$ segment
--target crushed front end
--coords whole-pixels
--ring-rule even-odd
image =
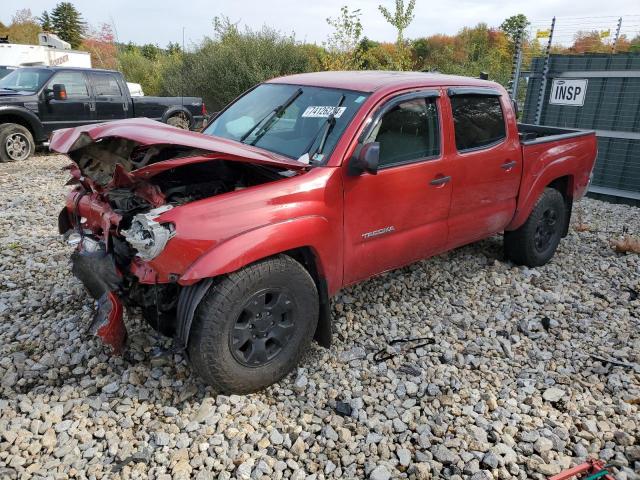
[[[57,131],[50,144],[53,150],[68,154],[73,162],[69,167],[72,179],[67,184],[72,186],[58,220],[60,233],[75,249],[71,257],[73,274],[81,281],[96,302],[96,312],[90,329],[116,352],[121,352],[127,337],[123,321],[123,307],[139,310],[150,325],[167,336],[173,336],[180,323],[176,318],[181,291],[195,283],[181,280],[181,275],[205,252],[216,244],[219,228],[202,229],[184,210],[186,205],[220,195],[243,191],[253,186],[287,178],[300,168],[290,161],[270,158],[249,149],[240,157],[236,146],[197,134],[182,131],[147,120],[136,120]],[[206,210],[206,214],[215,215],[215,211]]]

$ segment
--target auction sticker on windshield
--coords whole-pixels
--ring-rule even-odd
[[[304,118],[326,118],[333,113],[335,118],[339,118],[343,114],[347,107],[321,106],[308,106],[301,116]]]

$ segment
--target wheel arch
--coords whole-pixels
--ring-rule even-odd
[[[315,282],[319,297],[319,316],[314,339],[322,346],[326,348],[330,348],[332,341],[332,335],[330,307],[330,301],[328,291],[327,280],[322,274],[317,255],[310,246],[305,246],[282,252],[282,254],[290,256],[304,267],[309,273]]]
[[[568,225],[572,207],[575,188],[575,178],[573,174],[567,173],[564,169],[556,171],[549,169],[544,174],[537,178],[537,181],[528,189],[528,193],[524,196],[518,199],[518,203],[514,217],[505,229],[507,231],[515,230],[524,224],[531,213],[538,200],[546,188],[552,188],[560,192],[565,200],[567,208],[567,218],[564,237],[568,231]]]
[[[36,114],[27,110],[11,107],[0,107],[0,125],[12,123],[18,124],[28,129],[36,143],[40,143],[46,140],[46,135],[39,119]]]
[[[565,213],[565,222],[562,236],[563,238],[568,235],[573,203],[574,181],[574,175],[565,175],[555,179],[546,186],[546,188],[553,188],[561,193],[564,199],[566,208]]]
[[[172,117],[181,114],[185,114],[189,122],[189,127],[192,128],[194,120],[193,116],[190,111],[186,108],[182,106],[170,106],[164,113],[162,117],[162,122],[167,124],[168,119]]]
[[[339,280],[332,278],[335,265],[328,265],[327,257],[330,253],[329,245],[309,245],[308,238],[329,238],[330,232],[328,221],[323,217],[309,216],[271,225],[257,229],[223,243],[205,254],[188,269],[179,281],[183,284],[178,301],[178,313],[176,319],[176,338],[182,346],[187,345],[195,310],[206,292],[217,278],[257,262],[279,255],[287,255],[297,261],[309,272],[315,283],[318,291],[320,308],[318,325],[314,337],[319,344],[328,348],[331,343],[330,303],[329,296]]]

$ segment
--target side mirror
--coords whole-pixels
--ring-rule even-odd
[[[64,84],[54,84],[52,87],[53,95],[53,99],[58,100],[66,100],[67,98],[67,94],[66,89]]]
[[[359,146],[356,150],[354,155],[351,159],[348,166],[348,174],[351,176],[358,176],[365,172],[374,175],[378,173],[379,160],[380,156],[380,144],[377,142],[372,142]]]

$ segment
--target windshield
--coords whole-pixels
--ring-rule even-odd
[[[262,84],[244,95],[224,111],[207,127],[203,133],[249,144],[307,163],[321,164],[325,163],[346,127],[366,98],[367,94],[340,89],[278,84]]]
[[[13,71],[0,80],[0,89],[4,89],[18,91],[27,91],[34,92],[38,91],[50,76],[52,72],[46,69],[18,69]]]

